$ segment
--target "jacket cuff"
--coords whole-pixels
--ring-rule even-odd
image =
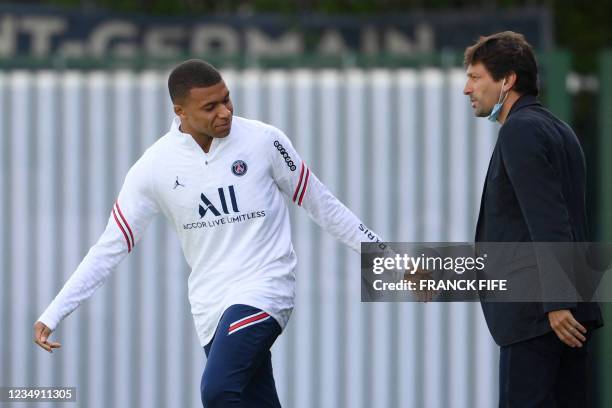
[[[575,302],[545,302],[547,303],[543,303],[543,309],[545,313],[548,313],[553,311],[562,310],[568,310],[575,311],[577,306]]]

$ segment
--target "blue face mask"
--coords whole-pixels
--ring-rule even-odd
[[[502,88],[500,92],[500,96],[498,100],[498,103],[495,104],[490,114],[490,115],[486,118],[492,122],[496,122],[498,118],[508,93],[502,98],[503,92],[503,88],[505,84],[505,77],[502,83]]]

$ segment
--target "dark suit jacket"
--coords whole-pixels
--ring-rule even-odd
[[[539,103],[535,96],[523,95],[513,106],[500,131],[490,162],[483,191],[476,233],[475,242],[588,242],[588,231],[585,200],[586,168],[583,152],[576,136],[569,126],[554,116]],[[532,338],[551,331],[547,316],[548,311],[567,309],[572,310],[576,319],[593,327],[602,326],[602,316],[597,303],[505,303],[481,302],[485,318],[494,340],[501,346]]]

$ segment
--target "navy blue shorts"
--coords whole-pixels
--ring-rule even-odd
[[[201,382],[201,397],[204,408],[237,407],[249,408],[270,407],[281,407],[276,390],[273,374],[270,349],[282,330],[274,318],[259,309],[245,305],[231,305],[223,314],[212,340],[204,348],[207,358]]]

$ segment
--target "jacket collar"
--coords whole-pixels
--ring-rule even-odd
[[[523,108],[531,106],[541,106],[541,104],[538,100],[536,96],[528,94],[524,94],[514,103],[509,112],[507,116],[506,120],[515,112]]]
[[[175,116],[172,121],[169,131],[172,134],[177,137],[182,144],[190,149],[197,151],[198,153],[202,152],[209,157],[212,157],[212,153],[218,151],[220,146],[224,145],[230,138],[235,128],[235,123],[233,120],[231,129],[230,134],[225,137],[221,138],[215,137],[212,141],[209,152],[204,152],[200,146],[195,140],[191,134],[185,133],[180,129],[181,122],[179,118]]]

